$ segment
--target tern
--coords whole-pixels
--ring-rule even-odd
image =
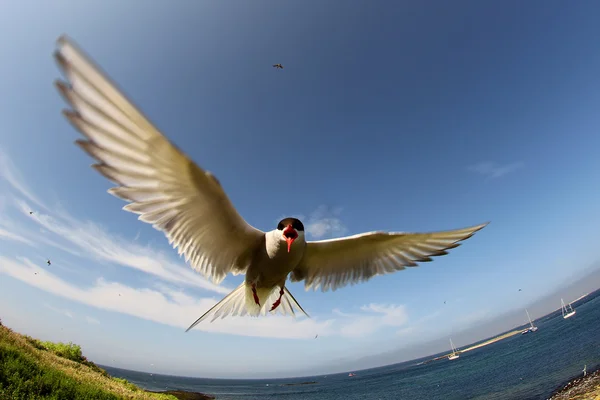
[[[283,218],[273,230],[265,232],[250,225],[238,214],[218,180],[212,173],[201,168],[165,137],[73,41],[63,35],[58,40],[54,56],[66,79],[55,81],[57,89],[72,108],[63,110],[63,114],[86,139],[78,139],[75,143],[97,161],[92,167],[118,186],[108,189],[109,193],[128,202],[122,209],[139,215],[138,219],[163,232],[170,243],[193,269],[218,285],[229,274],[245,274],[245,279],[239,286],[194,322],[186,332],[207,318],[250,315],[257,316],[276,311],[283,315],[295,315],[297,311],[309,317],[285,286],[288,277],[293,282],[304,281],[306,289],[335,290],[346,285],[367,281],[375,276],[417,266],[417,262],[431,261],[431,256],[442,256],[489,223],[459,229],[428,233],[387,232],[375,231],[341,238],[317,241],[306,241],[304,224],[297,218]]]
[[[273,64],[273,67],[277,69],[282,69],[284,68],[282,64]]]

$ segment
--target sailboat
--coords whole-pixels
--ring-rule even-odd
[[[538,330],[538,327],[537,327],[533,324],[527,309],[526,308],[526,312],[530,325],[531,326],[525,329],[525,330],[521,332],[521,334],[525,334],[530,332],[534,332]]]
[[[449,360],[453,360],[459,358],[459,355],[456,349],[453,344],[452,340],[450,338],[451,349],[452,347],[452,352],[448,357]]]
[[[573,308],[570,303],[567,305],[565,305],[565,304],[562,298],[561,297],[561,301],[562,315],[564,319],[566,319],[576,314],[576,312]]]

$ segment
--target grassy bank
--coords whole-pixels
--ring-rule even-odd
[[[63,400],[74,399],[114,400],[125,399],[172,400],[183,399],[211,399],[199,393],[191,393],[179,392],[175,395],[148,392],[123,379],[114,378],[83,356],[79,346],[71,343],[61,343],[43,342],[25,335],[18,334],[0,323],[0,399],[20,400],[33,399],[59,399]]]

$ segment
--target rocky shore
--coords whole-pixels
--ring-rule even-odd
[[[578,377],[572,380],[564,386],[560,388],[551,396],[549,400],[600,400],[600,370],[595,371],[584,376]]]

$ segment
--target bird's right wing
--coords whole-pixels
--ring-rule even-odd
[[[374,276],[402,270],[406,267],[412,267],[417,266],[416,262],[431,261],[431,256],[439,256],[447,254],[446,250],[460,246],[459,242],[471,237],[474,233],[487,225],[487,223],[467,228],[447,231],[427,233],[373,232],[335,239],[307,242],[305,253],[300,263],[291,273],[291,281],[297,281],[304,280],[306,289],[312,288],[316,290],[319,286],[324,291],[331,289],[335,290],[340,287],[368,280]]]
[[[59,39],[55,57],[69,82],[57,81],[56,86],[74,110],[65,110],[64,114],[69,120],[88,140],[77,140],[79,146],[98,161],[92,167],[117,185],[108,192],[131,203],[123,209],[140,215],[139,219],[152,225],[166,235],[169,241],[195,270],[219,284],[229,272],[236,273],[243,272],[252,256],[251,252],[264,237],[264,232],[252,227],[238,214],[218,181],[211,173],[200,168],[162,134],[72,42],[64,36]]]

